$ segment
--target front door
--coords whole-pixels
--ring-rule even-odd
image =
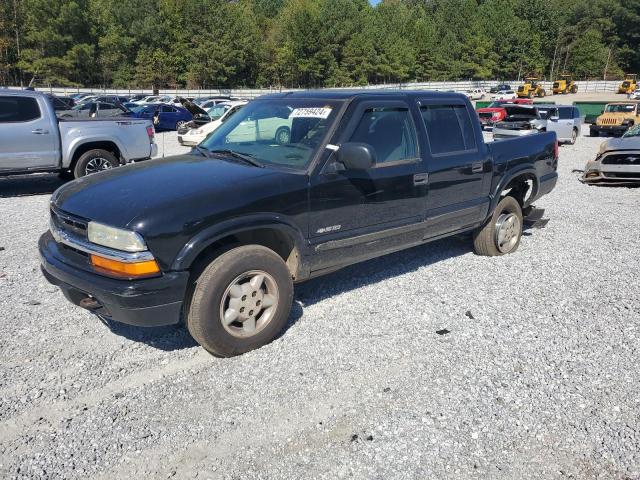
[[[477,122],[472,122],[466,103],[461,99],[421,100],[420,111],[429,145],[428,171],[429,175],[429,193],[427,201],[427,236],[433,237],[464,228],[475,224],[482,220],[488,211],[490,182],[492,163],[484,143],[479,141],[481,133],[476,126]]]
[[[346,114],[347,125],[342,127],[338,143],[352,142],[365,143],[371,146],[376,156],[376,166],[367,170],[349,170],[337,171],[331,166],[337,155],[332,155],[322,173],[311,177],[310,202],[310,232],[311,242],[319,253],[319,258],[323,265],[348,263],[372,256],[376,253],[393,250],[401,244],[411,243],[411,239],[422,239],[427,190],[426,165],[420,157],[415,125],[417,113],[405,100],[357,101]]]
[[[43,114],[44,98],[39,99],[25,96],[0,96],[0,171],[24,170],[57,167],[59,160],[59,144],[57,131],[53,129],[51,120]]]

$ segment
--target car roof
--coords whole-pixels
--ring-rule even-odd
[[[400,96],[412,98],[418,97],[428,99],[443,99],[447,98],[466,99],[464,94],[452,92],[440,92],[429,90],[393,90],[371,89],[324,89],[322,90],[313,90],[295,91],[267,94],[257,98],[262,99],[290,98],[295,99],[316,99],[339,100],[349,100],[357,98],[370,97],[395,97]]]

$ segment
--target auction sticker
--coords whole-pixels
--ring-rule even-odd
[[[319,118],[326,119],[331,113],[332,109],[324,107],[319,107],[317,108],[297,108],[292,111],[289,118]]]

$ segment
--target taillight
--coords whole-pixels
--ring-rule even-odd
[[[148,126],[147,129],[147,133],[150,141],[153,142],[154,137],[155,133],[153,126]]]
[[[557,139],[556,139],[554,147],[554,159],[557,160],[558,160],[559,156],[559,143]]]

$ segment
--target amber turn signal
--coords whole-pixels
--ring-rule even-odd
[[[132,263],[127,263],[98,256],[93,254],[90,256],[92,264],[97,271],[113,276],[125,278],[148,277],[160,273],[160,270],[155,260],[150,260]]]

